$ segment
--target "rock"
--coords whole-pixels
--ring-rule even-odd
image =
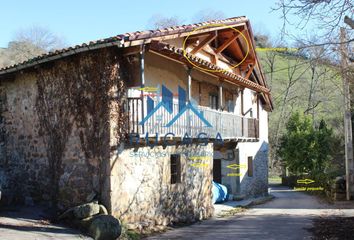
[[[102,204],[102,206],[101,208],[97,201],[89,203],[88,203],[73,207],[67,210],[62,214],[60,215],[58,219],[61,220],[67,218],[71,219],[74,218],[79,220],[83,219],[88,218],[95,215],[100,213],[102,211],[103,214],[105,210],[107,213],[107,211]]]
[[[108,212],[104,205],[101,205],[100,203],[99,208],[99,214],[108,215]]]
[[[165,226],[160,225],[156,225],[155,227],[154,225],[154,231],[161,232],[165,230],[166,230],[167,227]]]
[[[73,219],[69,222],[79,229],[84,232],[87,232],[89,228],[90,224],[91,225],[93,218],[94,217],[87,217],[89,218],[79,219],[81,220],[75,219]]]
[[[67,210],[58,217],[58,220],[61,220],[69,218],[70,220],[70,218],[74,218],[73,211],[74,208],[71,208]]]
[[[87,218],[94,215],[98,214],[100,210],[99,204],[97,202],[93,202],[91,203],[84,204],[73,208],[73,210],[74,216],[78,219],[82,219]]]
[[[138,229],[139,225],[140,224],[134,223],[128,223],[125,225],[127,229],[132,230]]]
[[[121,226],[119,220],[110,215],[96,215],[98,216],[94,216],[89,227],[88,232],[89,235],[96,240],[115,240],[120,236],[121,232]]]

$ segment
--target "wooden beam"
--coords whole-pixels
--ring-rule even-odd
[[[253,64],[252,65],[248,71],[245,77],[246,79],[250,79],[249,78],[255,66],[255,63]]]
[[[213,33],[211,34],[207,37],[190,52],[191,54],[195,54],[199,51],[206,45],[212,41],[216,38],[216,35]]]
[[[214,55],[213,53],[211,61],[214,65],[217,65],[218,60],[218,56],[216,54]]]
[[[140,46],[135,46],[128,48],[124,48],[123,51],[123,55],[126,55],[124,56],[129,55],[136,54],[140,53]]]
[[[216,49],[216,53],[219,53],[226,49],[230,44],[238,38],[240,34],[238,33],[236,34],[232,37],[226,40],[221,46]]]

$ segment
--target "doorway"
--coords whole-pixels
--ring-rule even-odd
[[[221,159],[213,159],[213,181],[217,183],[220,183],[221,185],[221,177],[222,179],[221,170]]]

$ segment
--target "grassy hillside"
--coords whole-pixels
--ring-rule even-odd
[[[271,91],[274,103],[275,109],[269,116],[269,138],[271,147],[270,164],[274,169],[274,161],[277,160],[276,151],[276,147],[279,143],[281,135],[284,133],[286,123],[292,112],[299,111],[308,114],[313,118],[315,124],[319,124],[320,120],[324,119],[330,127],[332,127],[335,134],[338,138],[338,145],[342,145],[343,131],[343,105],[342,84],[341,79],[333,67],[318,61],[311,61],[305,58],[278,52],[264,51],[259,51],[258,54]],[[342,148],[338,146],[338,158],[340,159],[343,154]]]

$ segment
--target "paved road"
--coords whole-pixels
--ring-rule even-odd
[[[342,204],[332,205],[321,203],[314,197],[300,192],[295,192],[283,187],[273,187],[271,193],[276,197],[270,202],[256,206],[239,215],[231,217],[211,219],[186,227],[174,229],[163,234],[147,238],[150,239],[208,239],[212,240],[217,239],[259,239],[264,240],[273,239],[278,240],[297,239],[310,239],[310,233],[305,229],[312,227],[312,218],[320,216],[334,216],[339,215],[354,216],[354,209],[353,205]],[[82,235],[77,231],[58,225],[54,225],[42,220],[43,217],[40,209],[36,210],[33,208],[15,209],[4,211],[0,211],[0,240],[12,240],[35,239],[41,240],[52,239],[74,240],[75,239],[92,239]]]
[[[343,215],[354,216],[354,209],[343,209],[346,205],[329,205],[318,201],[315,197],[299,192],[293,191],[284,187],[274,186],[271,190],[271,194],[275,196],[273,200],[267,203],[256,206],[245,212],[240,215],[226,218],[212,219],[186,227],[174,229],[163,234],[146,238],[150,240],[155,239],[203,239],[207,240],[224,239],[259,239],[264,240],[273,239],[277,240],[304,239],[311,239],[311,235],[306,229],[312,227],[312,219],[319,216],[330,216]]]

